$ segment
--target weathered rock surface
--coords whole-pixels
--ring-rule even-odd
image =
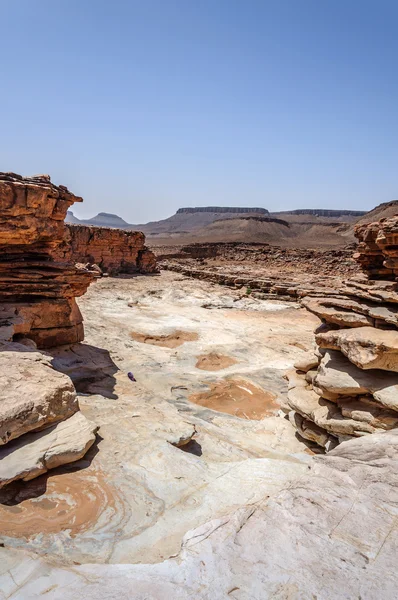
[[[8,326],[8,333],[2,335],[2,339],[11,339],[14,335],[22,333],[27,337],[32,337],[39,347],[44,347],[83,340],[82,318],[74,298],[83,295],[96,274],[83,268],[77,268],[73,264],[54,260],[52,254],[63,240],[65,232],[64,220],[67,210],[72,203],[83,200],[73,195],[66,187],[53,185],[48,176],[41,176],[26,178],[10,173],[0,173],[0,303],[8,305],[3,310],[13,313],[0,322],[0,327]]]
[[[354,256],[363,269],[373,279],[395,279],[398,275],[398,216],[394,216],[390,218],[385,218],[373,223],[358,225],[355,230],[355,234],[359,241],[358,249]]]
[[[316,598],[320,600],[358,598],[369,600],[394,600],[398,583],[395,561],[398,541],[398,527],[396,517],[396,500],[398,484],[398,435],[395,431],[363,437],[342,444],[325,457],[311,458],[306,474],[301,473],[280,491],[257,502],[249,502],[186,533],[178,556],[158,564],[92,565],[55,566],[44,559],[16,551],[1,549],[1,588],[11,600],[31,600],[50,593],[52,600],[96,599],[100,597],[141,598],[167,600],[171,597],[181,600],[236,597],[245,600],[263,600],[267,598]]]
[[[79,410],[75,389],[69,377],[54,370],[51,366],[51,359],[38,352],[30,352],[25,348],[16,344],[8,344],[8,350],[0,351],[0,446],[30,431],[47,427],[52,424],[71,416]],[[16,347],[22,351],[15,351]]]
[[[374,398],[384,406],[398,411],[398,375],[380,370],[373,369],[366,371],[362,370],[349,361],[344,355],[336,351],[328,350],[322,359],[316,375],[314,381],[315,386],[321,390],[321,395],[327,398],[329,394],[332,400],[344,395],[353,396],[367,394],[373,394]]]
[[[42,431],[29,433],[9,443],[0,449],[0,487],[19,479],[26,481],[35,478],[51,469],[76,461],[84,456],[95,440],[96,425],[86,419],[80,411],[68,418]]]
[[[398,310],[392,306],[382,306],[372,303],[357,300],[347,297],[323,298],[303,298],[302,305],[328,323],[332,323],[340,325],[343,327],[358,327],[370,325],[377,326],[377,320],[391,325],[398,326]]]
[[[362,369],[380,369],[389,371],[398,372],[398,331],[394,330],[381,330],[370,327],[359,327],[361,328],[350,329],[334,330],[316,335],[316,342],[320,347],[335,350],[339,350],[353,363]]]
[[[288,405],[308,420],[337,435],[341,442],[341,435],[356,436],[382,429],[395,428],[398,424],[396,412],[398,408],[398,327],[397,316],[398,288],[394,273],[395,259],[398,254],[398,216],[369,224],[361,225],[355,230],[360,242],[356,258],[371,279],[361,276],[345,281],[336,294],[304,298],[301,304],[322,320],[322,325],[316,329],[315,336],[322,358],[315,372],[310,370],[302,380],[298,374],[290,375]],[[291,421],[302,436],[302,422],[293,415]],[[325,447],[324,438],[319,436],[318,445]]]
[[[110,274],[125,273],[152,273],[157,271],[156,257],[145,245],[145,235],[138,231],[79,225],[67,225],[63,242],[58,246],[54,254],[55,258],[74,263],[83,263],[96,264],[102,271]]]
[[[4,486],[17,479],[29,480],[55,467],[81,458],[94,441],[94,426],[88,423],[80,412],[75,389],[70,378],[54,370],[49,356],[41,354],[37,349],[79,342],[84,338],[82,316],[74,298],[83,295],[96,274],[84,268],[78,268],[70,262],[55,260],[53,255],[64,239],[65,231],[64,219],[70,204],[82,201],[63,186],[54,186],[47,175],[26,178],[11,173],[0,173],[0,447],[0,485]]]

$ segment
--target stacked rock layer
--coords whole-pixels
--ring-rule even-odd
[[[49,356],[37,351],[37,346],[44,348],[81,341],[83,337],[82,317],[74,298],[83,294],[96,274],[83,268],[79,269],[69,262],[54,260],[53,253],[65,237],[64,218],[71,203],[81,200],[62,186],[54,186],[48,176],[26,178],[10,173],[0,173],[0,487],[19,479],[28,480],[34,478],[50,469],[80,459],[94,442],[96,427],[81,414],[73,384],[69,377],[56,371]]]
[[[368,279],[358,277],[345,283],[336,295],[329,297],[307,297],[302,300],[302,305],[320,318],[322,323],[315,332],[316,346],[314,352],[307,355],[295,364],[295,370],[287,374],[289,382],[286,412],[301,437],[329,450],[342,441],[372,433],[398,427],[398,290],[394,260],[398,253],[398,217],[358,227],[356,236],[360,239],[359,250],[355,256],[368,275]]]
[[[69,207],[75,202],[82,202],[81,198],[75,196],[63,186],[58,187],[52,184],[48,175],[26,178],[10,173],[0,173],[0,328],[4,340],[15,340],[19,336],[28,337],[36,342],[39,347],[48,347],[81,341],[83,337],[82,317],[74,298],[83,295],[96,274],[84,268],[77,268],[73,263],[54,259],[53,254],[64,240],[65,234],[64,218]]]
[[[359,241],[358,249],[354,257],[371,279],[380,279],[395,280],[398,275],[398,216],[386,218],[374,223],[361,225],[356,227],[355,234]]]
[[[56,258],[76,263],[86,263],[98,265],[100,270],[109,274],[126,273],[152,273],[157,272],[156,256],[145,246],[145,237],[142,232],[100,227],[66,224],[64,242],[58,246],[54,254]]]

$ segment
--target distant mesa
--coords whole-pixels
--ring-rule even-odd
[[[268,215],[269,211],[264,208],[235,207],[224,207],[210,206],[208,207],[190,207],[182,208],[178,209],[176,214],[209,213],[221,213],[242,214],[246,214],[250,213]]]
[[[366,211],[345,210],[323,209],[294,209],[296,210],[274,212],[273,214],[282,215],[289,215],[287,214],[296,215],[309,215],[321,217],[337,217],[348,216],[359,217],[365,215]]]

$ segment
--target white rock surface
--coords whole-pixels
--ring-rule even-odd
[[[59,567],[34,555],[0,549],[0,587],[5,598],[12,600],[30,600],[49,597],[53,600],[96,600],[100,598],[128,600],[193,600],[222,600],[232,598],[239,600],[264,600],[270,598],[285,600],[348,600],[360,598],[364,600],[395,600],[398,587],[398,575],[395,567],[398,544],[397,498],[398,494],[398,430],[362,438],[342,444],[325,457],[312,458],[306,475],[301,475],[273,497],[240,507],[234,512],[206,523],[185,535],[178,557],[153,565],[74,565],[70,567]]]
[[[11,442],[0,449],[0,487],[19,479],[27,481],[61,465],[76,461],[83,457],[95,440],[96,426],[85,418],[80,411],[65,420],[43,431],[29,433]]]

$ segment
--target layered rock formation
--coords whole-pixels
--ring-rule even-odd
[[[75,389],[70,378],[53,370],[50,357],[36,351],[36,347],[44,348],[81,341],[83,337],[82,317],[74,297],[83,295],[96,273],[64,261],[54,260],[53,255],[65,235],[64,218],[70,205],[82,199],[73,195],[63,186],[54,186],[47,175],[27,178],[11,173],[0,173],[0,443],[0,487],[17,479],[30,480],[51,468],[80,459],[94,442],[96,427],[85,419],[79,410]]]
[[[145,245],[145,237],[143,233],[136,231],[70,224],[66,226],[64,239],[53,255],[59,259],[75,263],[83,263],[96,264],[104,272],[109,274],[126,273],[150,273],[157,272],[156,257]]]
[[[354,257],[371,279],[395,280],[398,275],[398,216],[382,219],[380,221],[371,223],[358,225],[355,229],[355,234],[359,241],[358,249]]]
[[[358,227],[356,231],[360,241],[358,253],[354,256],[367,272],[369,280],[359,278],[346,282],[333,297],[304,297],[302,304],[323,321],[316,331],[316,347],[314,351],[295,364],[296,370],[288,374],[289,387],[286,411],[301,437],[328,449],[347,439],[398,427],[398,286],[395,280],[395,258],[398,254],[398,217]]]
[[[74,299],[84,293],[96,274],[84,268],[78,268],[69,262],[55,260],[53,256],[65,235],[64,219],[68,209],[73,203],[82,201],[63,186],[54,186],[47,175],[27,178],[11,173],[0,173],[0,335],[2,339],[10,340],[20,336],[28,337],[36,342],[40,348],[81,341],[83,337],[82,317]]]

